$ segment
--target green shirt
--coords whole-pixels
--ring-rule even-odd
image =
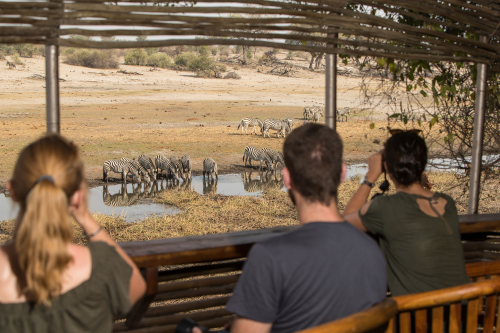
[[[36,306],[30,303],[20,303],[6,304],[0,303],[0,333],[30,333],[69,332],[73,333],[88,332],[112,332],[113,316],[121,316],[127,313],[131,307],[129,296],[129,285],[132,269],[122,258],[113,247],[103,242],[91,242],[87,245],[90,250],[92,261],[92,270],[90,278],[74,288],[54,299],[50,307]]]
[[[393,296],[429,291],[468,283],[470,282],[465,269],[463,250],[460,237],[457,209],[452,198],[445,194],[437,193],[436,195],[445,198],[447,202],[443,216],[446,222],[439,217],[432,217],[421,211],[417,202],[417,195],[410,194],[403,192],[388,196],[379,196],[374,199],[365,215],[359,214],[363,224],[369,232],[379,236],[379,242],[387,263],[387,270],[388,284]]]

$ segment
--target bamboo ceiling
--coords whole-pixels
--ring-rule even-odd
[[[275,47],[284,49],[408,59],[482,62],[490,64],[496,60],[500,60],[500,46],[498,42],[500,23],[500,0],[477,0],[473,2],[460,0],[360,0],[349,2],[338,0],[311,0],[307,2],[255,0],[202,0],[195,3],[176,3],[163,1],[149,2],[106,2],[102,0],[66,0],[45,2],[14,2],[0,1],[0,43],[31,43],[93,48],[129,48],[177,45],[242,45]],[[156,36],[155,40],[137,41],[113,41],[69,39],[68,35],[99,36]],[[418,26],[398,23],[401,16],[422,22]],[[477,40],[477,35],[485,35],[496,42],[485,44]],[[332,49],[330,44],[337,44],[340,48]],[[208,39],[194,39],[195,35]],[[378,9],[374,16],[369,11]]]

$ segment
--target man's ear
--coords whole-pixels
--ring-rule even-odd
[[[293,182],[291,178],[289,169],[286,167],[284,167],[283,170],[283,175],[284,185],[287,190],[289,190],[292,188],[293,184]]]
[[[345,180],[347,172],[347,169],[345,163],[342,163],[341,170],[340,184],[341,182],[342,184]]]

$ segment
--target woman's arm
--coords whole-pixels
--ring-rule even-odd
[[[372,188],[369,185],[361,184],[356,192],[344,209],[343,215],[347,220],[347,216],[352,213],[356,213],[356,217],[358,211],[366,204]],[[382,173],[382,153],[378,152],[368,158],[368,170],[366,176],[366,180],[374,184]]]
[[[146,284],[138,268],[127,254],[123,250],[108,234],[105,230],[101,230],[91,237],[90,237],[89,241],[102,241],[114,247],[119,255],[129,264],[133,271],[129,283],[129,298],[132,305],[136,303],[143,295],[146,289]],[[86,235],[90,235],[99,230],[100,226],[95,220],[89,211],[87,203],[88,187],[86,184],[82,184],[81,189],[76,192],[71,198],[70,207],[70,213],[81,227]]]

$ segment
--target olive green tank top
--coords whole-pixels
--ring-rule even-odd
[[[359,214],[363,224],[369,232],[379,236],[380,246],[387,263],[387,273],[389,289],[394,296],[423,292],[465,284],[470,282],[465,269],[464,257],[459,230],[458,213],[453,199],[446,194],[436,193],[432,198],[428,198],[403,192],[388,196],[379,196],[374,199],[365,215]],[[417,202],[417,198],[425,198],[431,202],[441,196],[447,200],[444,214],[441,215],[433,208],[438,217],[432,217],[421,211]]]
[[[91,242],[87,245],[90,250],[92,261],[92,270],[90,278],[71,290],[55,298],[50,307],[39,306],[29,303],[0,304],[0,333],[36,333],[63,332],[79,333],[88,332],[112,332],[113,316],[121,316],[127,313],[131,307],[129,296],[129,285],[132,269],[122,258],[113,247],[103,242]]]

